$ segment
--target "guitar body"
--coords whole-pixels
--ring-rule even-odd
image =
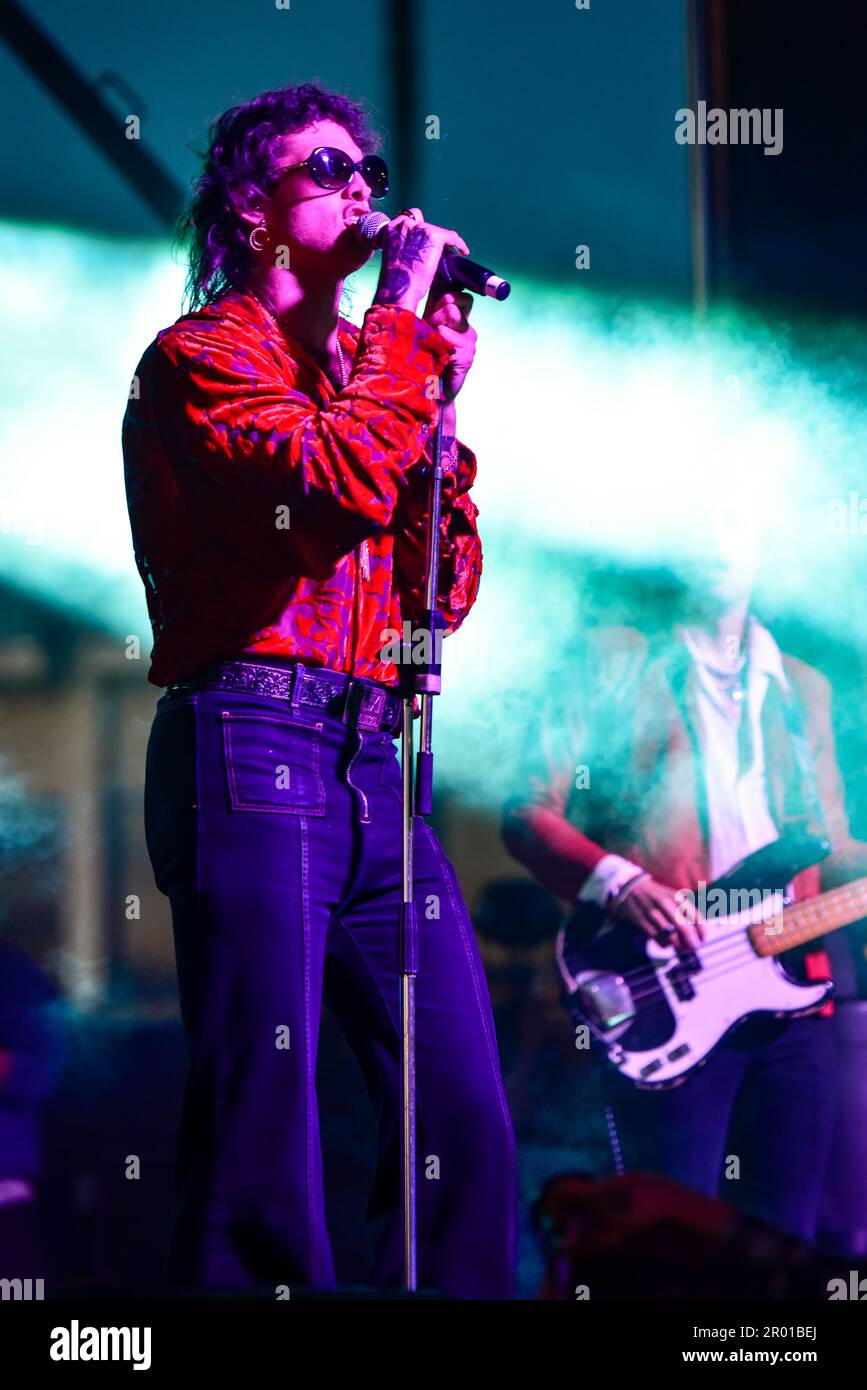
[[[755,1015],[794,1017],[818,1011],[834,989],[830,981],[802,983],[793,979],[773,956],[758,953],[748,928],[767,921],[780,905],[772,899],[804,866],[804,844],[824,845],[805,838],[798,843],[800,862],[784,864],[781,841],[753,856],[707,891],[707,899],[719,887],[765,892],[764,902],[729,916],[707,916],[706,939],[696,952],[681,955],[591,905],[579,908],[562,929],[557,941],[557,961],[567,1008],[576,1024],[584,1024],[610,1064],[641,1089],[663,1089],[682,1083],[736,1027]]]

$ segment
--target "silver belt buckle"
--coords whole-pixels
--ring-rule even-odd
[[[381,725],[385,704],[386,692],[364,686],[360,681],[352,680],[349,685],[343,715],[343,722],[351,727],[367,731],[378,731]]]

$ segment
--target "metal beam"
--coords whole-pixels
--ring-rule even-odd
[[[696,142],[691,145],[689,152],[689,175],[691,248],[693,295],[693,305],[700,316],[707,312],[712,272],[709,241],[711,229],[710,223],[709,174],[706,148]],[[686,50],[687,100],[692,110],[697,111],[697,102],[707,96],[706,54],[705,0],[686,0]]]
[[[167,227],[173,227],[185,199],[182,188],[138,140],[128,139],[117,115],[75,66],[47,31],[14,0],[3,0],[0,4],[0,33],[11,49],[35,78],[56,100]]]
[[[391,93],[391,128],[394,152],[391,161],[394,170],[393,191],[398,204],[402,206],[421,197],[416,182],[417,163],[416,158],[417,142],[421,137],[415,98],[417,87],[416,56],[418,51],[417,32],[417,0],[388,0],[389,48],[388,62]]]

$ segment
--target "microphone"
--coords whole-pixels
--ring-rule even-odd
[[[511,290],[510,283],[498,276],[490,269],[447,248],[442,254],[434,285],[441,294],[451,289],[464,289],[502,301],[509,297]],[[383,229],[391,220],[381,212],[373,211],[364,215],[353,224],[356,233],[360,240],[374,246],[379,244]]]

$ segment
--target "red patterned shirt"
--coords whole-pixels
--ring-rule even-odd
[[[379,653],[405,620],[416,621],[423,607],[424,542],[427,507],[426,445],[430,453],[437,413],[435,382],[449,361],[448,344],[438,331],[406,309],[377,305],[367,311],[361,330],[341,318],[338,337],[351,368],[347,385],[338,392],[312,356],[279,329],[254,295],[234,290],[162,331],[143,354],[122,427],[125,479],[136,563],[145,586],[154,639],[149,679],[158,687],[193,676],[212,660],[262,656],[290,658],[394,684],[398,673]],[[482,566],[475,507],[468,494],[477,470],[474,455],[460,444],[455,471],[445,475],[440,544],[440,605],[449,632],[458,627],[475,600]]]

